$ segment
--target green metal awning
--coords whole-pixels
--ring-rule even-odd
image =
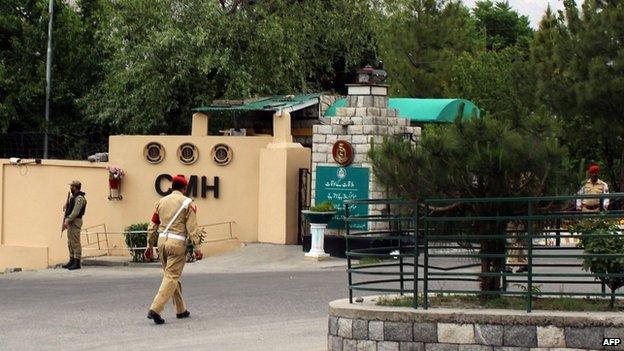
[[[236,111],[278,111],[285,110],[289,112],[296,111],[319,103],[320,94],[303,94],[299,95],[281,95],[256,99],[238,100],[220,100],[215,101],[209,106],[198,107],[192,110],[195,112],[213,112]]]
[[[389,108],[398,109],[399,117],[404,118],[416,123],[452,123],[457,115],[463,103],[463,118],[469,118],[473,116],[473,110],[479,117],[480,111],[476,105],[469,100],[461,99],[429,99],[407,98],[389,98]],[[329,117],[336,116],[336,109],[340,107],[347,107],[347,102],[346,97],[336,101],[325,113],[325,117]]]

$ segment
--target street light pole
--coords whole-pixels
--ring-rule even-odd
[[[52,75],[52,34],[53,22],[54,4],[54,0],[49,0],[49,12],[48,35],[47,51],[46,68],[46,93],[45,116],[45,124],[44,147],[44,151],[43,158],[48,159],[49,130],[50,108],[51,77]]]

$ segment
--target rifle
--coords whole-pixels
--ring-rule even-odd
[[[65,211],[68,205],[68,204],[70,197],[71,192],[68,192],[64,208],[63,209],[63,214],[62,218],[61,227],[60,237],[62,238],[62,235],[64,230],[63,225],[64,227],[65,217]]]

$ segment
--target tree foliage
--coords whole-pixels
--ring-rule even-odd
[[[84,0],[76,2],[85,10],[77,11],[64,1],[55,1],[53,44],[51,109],[49,131],[55,146],[60,150],[52,150],[51,155],[57,157],[77,157],[81,147],[90,142],[96,143],[100,141],[89,138],[95,134],[104,134],[105,126],[89,123],[84,120],[84,111],[80,101],[101,78],[103,58],[100,44],[93,37],[95,30],[100,26],[100,16],[104,13],[103,0]],[[25,133],[34,137],[42,134],[45,127],[45,101],[48,10],[48,1],[40,0],[19,1],[15,0],[0,1],[0,134],[8,133]],[[42,142],[44,138],[36,138]]]
[[[507,1],[498,1],[484,0],[476,2],[476,6],[473,11],[476,18],[478,27],[485,31],[488,49],[493,50],[503,49],[508,47],[517,46],[527,49],[530,44],[533,34],[528,17],[519,15],[517,11],[513,10]]]
[[[426,126],[417,147],[400,139],[388,139],[376,146],[369,152],[375,176],[392,194],[403,198],[418,199],[435,197],[452,198],[480,198],[536,196],[562,193],[570,182],[566,182],[567,172],[567,150],[558,143],[556,121],[544,111],[531,103],[529,98],[533,80],[518,81],[518,76],[528,77],[529,64],[516,49],[505,49],[501,51],[483,51],[476,56],[464,55],[454,67],[449,90],[473,100],[483,109],[479,118],[473,110],[473,118],[463,119],[461,111],[453,125]],[[525,210],[524,205],[512,203],[498,204],[486,202],[455,206],[448,209],[460,214],[489,215],[512,214]],[[479,235],[497,235],[505,232],[507,223],[503,221],[485,223],[470,223],[470,230]],[[500,255],[505,252],[504,240],[492,239],[480,239],[480,253]],[[504,259],[487,257],[482,259],[481,272],[500,272],[504,267]],[[501,288],[499,276],[482,276],[481,289],[485,291],[497,291]]]
[[[236,11],[226,10],[231,7],[212,1],[181,0],[173,1],[122,0],[114,3],[111,21],[98,34],[112,58],[106,64],[106,76],[102,84],[85,99],[90,118],[112,125],[116,130],[137,133],[153,133],[157,132],[186,133],[190,124],[191,109],[220,98],[243,98],[275,94],[341,89],[346,81],[347,74],[364,63],[375,59],[375,42],[372,37],[372,13],[363,3],[353,0],[336,2],[314,1],[299,2],[283,0],[239,4]]]
[[[390,140],[375,148],[371,155],[376,176],[396,194],[406,198],[419,198],[432,196],[461,197],[536,196],[543,194],[554,194],[562,191],[562,178],[566,173],[566,151],[557,140],[557,123],[546,112],[530,103],[530,99],[526,96],[531,89],[530,81],[516,84],[519,76],[526,77],[529,66],[513,48],[497,52],[482,52],[478,56],[464,55],[452,71],[454,78],[449,85],[449,91],[472,100],[482,107],[481,118],[457,119],[453,125],[427,126],[423,132],[422,139],[416,149],[407,143]]]
[[[38,0],[21,1],[15,0],[0,1],[0,132],[11,130],[17,131],[40,130],[44,125],[45,91],[45,76],[47,41],[48,1]],[[54,93],[51,100],[53,124],[51,132],[68,133],[79,128],[82,116],[78,102],[79,97],[84,96],[98,78],[101,59],[98,50],[98,44],[92,40],[92,28],[96,28],[98,24],[91,11],[77,12],[72,9],[63,1],[55,1],[55,10],[53,40],[53,77]],[[98,1],[83,1],[88,9],[98,6]]]
[[[365,1],[345,0],[332,2],[279,0],[265,1],[132,0],[78,0],[69,5],[64,0],[55,2],[51,131],[53,135],[67,137],[67,147],[79,140],[90,143],[86,132],[103,131],[107,133],[188,133],[191,109],[220,98],[242,98],[284,93],[342,91],[356,68],[376,61],[376,36],[374,30],[377,15]],[[44,128],[45,65],[47,38],[47,0],[7,1],[0,2],[0,132],[39,132]]]
[[[78,0],[70,7],[66,1],[55,1],[51,132],[68,147],[93,142],[86,135],[94,131],[101,133],[188,133],[192,108],[223,98],[242,98],[275,94],[319,91],[342,92],[356,68],[382,60],[388,72],[392,95],[416,97],[460,97],[474,100],[484,112],[485,119],[495,119],[517,129],[519,119],[541,119],[571,152],[571,165],[577,170],[589,161],[601,163],[612,188],[620,191],[624,182],[624,108],[618,101],[624,94],[624,3],[613,0],[586,0],[580,9],[574,0],[565,0],[565,10],[555,13],[548,9],[534,37],[526,19],[501,0],[480,0],[472,12],[458,0],[351,0],[329,1],[174,0]],[[47,0],[7,0],[0,2],[0,132],[40,132],[44,126],[45,86],[45,58],[47,35]]]
[[[476,27],[475,20],[470,14],[470,10],[458,1],[434,0],[390,0],[385,2],[384,11],[387,17],[383,19],[385,24],[381,29],[382,35],[379,41],[380,55],[389,74],[392,94],[401,96],[424,97],[443,97],[445,84],[450,78],[449,69],[453,65],[455,57],[465,52],[474,53],[483,45],[483,37]]]
[[[615,255],[611,257],[599,257],[591,256],[583,258],[583,269],[591,272],[596,275],[596,279],[608,286],[611,291],[610,307],[614,308],[615,296],[616,290],[624,286],[624,257],[617,257],[617,255],[624,255],[624,238],[621,234],[616,221],[612,220],[594,219],[590,219],[579,222],[571,231],[581,234],[581,239],[579,245],[587,255]]]
[[[533,60],[536,64],[537,72],[540,79],[539,90],[544,105],[561,118],[565,127],[562,139],[569,147],[578,163],[585,159],[605,164],[607,178],[616,190],[621,191],[624,184],[624,107],[618,102],[624,94],[624,3],[617,1],[606,1],[586,0],[580,10],[574,1],[565,1],[565,9],[556,16],[551,12],[546,13],[532,46]]]

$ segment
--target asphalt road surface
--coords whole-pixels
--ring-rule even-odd
[[[163,314],[167,324],[157,326],[146,318],[147,310],[160,284],[162,272],[158,266],[146,267],[86,267],[78,271],[56,269],[0,275],[0,350],[148,350],[171,349],[202,350],[304,350],[317,351],[326,349],[328,302],[346,296],[346,275],[342,260],[323,266],[313,263],[305,265],[300,248],[287,248],[287,256],[298,261],[291,266],[285,258],[280,264],[268,263],[269,257],[261,264],[257,256],[248,259],[243,255],[232,255],[187,265],[182,278],[184,297],[191,315],[189,319],[176,319],[173,305],[169,305]],[[285,249],[277,248],[278,253],[269,256],[278,256]],[[239,256],[238,273],[234,264]],[[210,266],[217,263],[224,263],[217,267]]]
[[[78,271],[54,269],[0,275],[0,350],[111,350],[128,349],[151,350],[182,348],[189,350],[291,350],[318,351],[326,349],[328,303],[333,300],[347,297],[346,284],[345,260],[335,259],[329,262],[317,263],[305,261],[300,246],[252,245],[224,255],[211,257],[200,262],[187,265],[182,278],[183,293],[192,318],[176,320],[173,306],[169,305],[163,314],[167,324],[158,326],[146,318],[148,308],[160,284],[162,272],[158,265],[121,267],[86,267]],[[430,289],[462,288],[467,283],[449,282],[431,282]],[[542,291],[562,292],[572,288],[570,284],[544,284]],[[443,267],[472,263],[468,260],[438,259],[434,264]],[[599,284],[592,284],[573,287],[579,291],[599,291]],[[478,266],[462,269],[466,272],[478,272]],[[354,277],[354,281],[380,277],[369,276]],[[553,268],[544,268],[537,271],[554,272]],[[561,270],[580,272],[579,268]],[[376,294],[362,291],[363,295]]]

